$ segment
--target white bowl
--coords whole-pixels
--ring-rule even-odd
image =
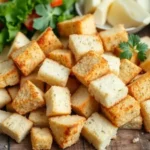
[[[84,0],[78,0],[78,2],[76,2],[75,7],[78,14],[78,15],[82,16],[83,14],[84,16],[83,9]],[[126,31],[130,33],[136,33],[143,29],[146,25],[143,25],[143,26],[128,28],[126,28]],[[112,26],[107,23],[105,25],[101,26],[97,24],[96,25],[97,28],[102,30],[106,30],[112,28]]]

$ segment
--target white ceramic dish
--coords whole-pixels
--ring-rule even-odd
[[[83,10],[83,6],[84,0],[78,0],[78,2],[76,2],[75,7],[78,14],[79,15],[81,16],[84,15]],[[130,33],[136,33],[143,29],[146,25],[143,25],[143,26],[128,28],[126,28],[126,31]],[[96,27],[99,29],[104,30],[110,29],[112,26],[108,24],[106,24],[103,26],[97,25],[96,23]]]

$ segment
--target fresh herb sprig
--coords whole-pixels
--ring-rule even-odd
[[[134,53],[138,53],[138,58],[140,61],[144,61],[146,58],[146,52],[148,49],[148,45],[144,43],[143,44],[140,40],[140,37],[138,35],[130,34],[127,42],[121,42],[119,45],[119,46],[122,51],[120,54],[120,58],[123,59],[131,59],[133,54]]]

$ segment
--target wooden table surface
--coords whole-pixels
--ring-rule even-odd
[[[134,130],[119,130],[118,132],[117,139],[112,141],[110,145],[107,149],[108,150],[150,150],[150,134],[146,133],[142,131]],[[31,147],[30,137],[29,136],[24,140],[23,140],[21,144],[17,144],[14,140],[10,139],[9,137],[4,135],[0,135],[0,150],[29,150],[33,149]],[[68,150],[95,150],[92,145],[89,144],[84,138],[80,137],[80,140],[74,145],[69,148],[65,149]],[[150,36],[150,25],[148,26],[138,33],[141,36],[146,36],[146,35]],[[62,150],[54,143],[53,143],[52,150]],[[135,143],[132,142],[134,138],[139,138],[139,142]]]

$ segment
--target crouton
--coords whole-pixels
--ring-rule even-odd
[[[45,58],[45,56],[43,52],[38,45],[36,41],[33,41],[28,44],[22,47],[11,54],[11,57],[15,63],[24,75],[26,76],[30,74]]]
[[[142,76],[144,74],[140,74],[138,75],[134,78],[131,80],[129,84],[132,83]]]
[[[93,97],[91,97],[89,93],[87,88],[84,86],[82,84],[72,96],[71,99],[71,104],[73,111],[80,115],[85,117],[87,118],[93,113],[98,111],[99,109],[99,105],[97,101],[95,101]]]
[[[65,21],[58,23],[57,28],[58,26],[58,31],[61,37],[62,36],[67,37],[72,34],[95,34],[96,32],[96,28],[93,15],[89,14],[88,15],[80,16],[78,16],[70,20]]]
[[[96,52],[100,54],[104,53],[103,52],[103,46],[99,36],[97,35],[82,35],[72,34],[74,35],[70,35],[69,38],[69,47],[74,55],[77,62],[83,55],[84,55],[90,51],[91,51],[91,50]]]
[[[36,109],[45,105],[45,101],[43,97],[43,92],[38,88],[31,82],[28,79],[20,89],[12,103],[13,108],[20,114],[23,115]]]
[[[150,132],[150,100],[147,100],[141,103],[141,111],[143,119],[145,130],[148,132]]]
[[[150,79],[150,72],[148,72],[144,74],[132,83],[128,85],[129,93],[130,95],[134,97],[137,101],[141,102],[146,100],[149,99],[150,99],[150,89],[149,91],[150,87],[150,81],[149,83]]]
[[[105,53],[101,56],[106,60],[107,60],[110,70],[110,71],[118,76],[120,71],[120,59],[111,53]]]
[[[7,111],[0,110],[0,133],[2,133],[1,125],[3,121],[7,119],[11,114],[10,112],[5,112]]]
[[[133,130],[134,129],[138,130],[142,129],[142,124],[143,120],[140,114],[139,116],[133,119],[129,122],[125,124],[122,126],[121,125],[121,129],[132,129]]]
[[[142,69],[127,59],[123,59],[121,60],[120,71],[119,78],[126,84],[127,84],[139,74],[142,70]]]
[[[39,127],[49,127],[48,117],[46,115],[46,109],[45,108],[42,108],[38,109],[34,111],[31,112],[29,116],[29,120],[32,121],[34,126]]]
[[[11,102],[11,98],[8,93],[6,89],[0,89],[0,108],[2,108],[7,104]]]
[[[71,68],[73,67],[74,63],[74,59],[73,55],[71,51],[66,49],[59,49],[55,50],[51,52],[47,55],[48,58],[58,62],[66,67]]]
[[[42,65],[39,70],[38,75],[38,79],[39,79],[45,82],[50,85],[66,86],[67,81],[70,73],[70,69],[69,69],[66,67],[62,65],[61,65],[57,62],[50,59],[45,59]]]
[[[79,61],[72,69],[73,74],[77,77],[78,80],[86,86],[88,86],[91,81],[106,74],[107,72],[108,74],[109,68],[107,61],[102,57],[95,52],[93,51],[88,52],[82,59],[79,60]]]
[[[15,113],[11,115],[7,118],[7,119],[2,122],[1,125],[2,132],[6,134],[16,141],[18,143],[20,143],[26,136],[29,132],[32,127],[33,123],[27,119],[25,117]]]
[[[89,86],[89,92],[94,96],[97,101],[101,103],[104,107],[109,108],[116,104],[120,101],[127,96],[128,90],[128,89],[122,81],[115,75],[111,73],[109,74],[108,74],[91,82]]]
[[[138,102],[132,97],[128,95],[126,96],[128,97],[126,97],[117,104],[113,106],[110,108],[101,107],[102,112],[105,114],[105,115],[115,126],[120,127],[125,124],[132,120],[133,118],[137,117],[140,113],[140,107],[139,102]]]
[[[5,46],[0,54],[0,63],[4,61],[8,60],[8,55],[7,57],[10,47],[9,46]]]
[[[22,32],[18,32],[17,35],[16,35],[14,40],[10,48],[8,55],[9,59],[11,56],[11,54],[20,48],[28,44],[30,41]]]
[[[47,128],[40,128],[34,127],[33,129],[32,127],[31,133],[31,137],[32,149],[35,150],[50,150],[52,145],[53,140],[50,130]]]
[[[28,76],[22,76],[21,79],[20,83],[20,87],[22,87],[24,83],[28,80],[30,81],[40,89],[44,92],[44,82],[40,81],[37,76],[37,75],[36,71],[35,73],[33,73]]]
[[[46,114],[47,116],[51,116],[66,115],[71,114],[71,108],[70,93],[68,89],[64,87],[54,86],[52,86],[45,94],[46,105],[47,107]]]
[[[68,49],[69,39],[68,37],[61,37],[59,38],[61,42],[63,45],[63,46],[66,50],[67,47]]]
[[[63,46],[59,39],[57,38],[53,31],[49,26],[37,39],[37,43],[38,43],[40,47],[43,51],[45,54],[46,55],[53,50],[58,49],[64,48],[63,47]]]
[[[0,88],[4,88],[8,86],[12,86],[18,84],[20,79],[19,78],[19,73],[17,69],[12,60],[7,60],[0,63]]]
[[[114,125],[101,115],[97,113],[95,113],[91,115],[85,123],[81,134],[86,138],[88,142],[92,144],[97,150],[105,150],[106,147],[110,144],[111,140],[112,139],[116,136],[117,132],[117,127],[114,126]]]
[[[79,139],[80,134],[85,121],[85,118],[77,115],[71,115],[73,116],[65,115],[67,116],[63,116],[53,117],[49,119],[50,128],[54,137],[54,138],[59,146],[64,149],[65,148],[69,147],[77,142]]]
[[[110,29],[105,31],[101,31],[100,34],[101,39],[103,43],[105,51],[113,52],[115,49],[120,43],[121,42],[127,42],[128,40],[128,34],[125,29],[123,25],[118,25],[114,26],[114,27]]]

